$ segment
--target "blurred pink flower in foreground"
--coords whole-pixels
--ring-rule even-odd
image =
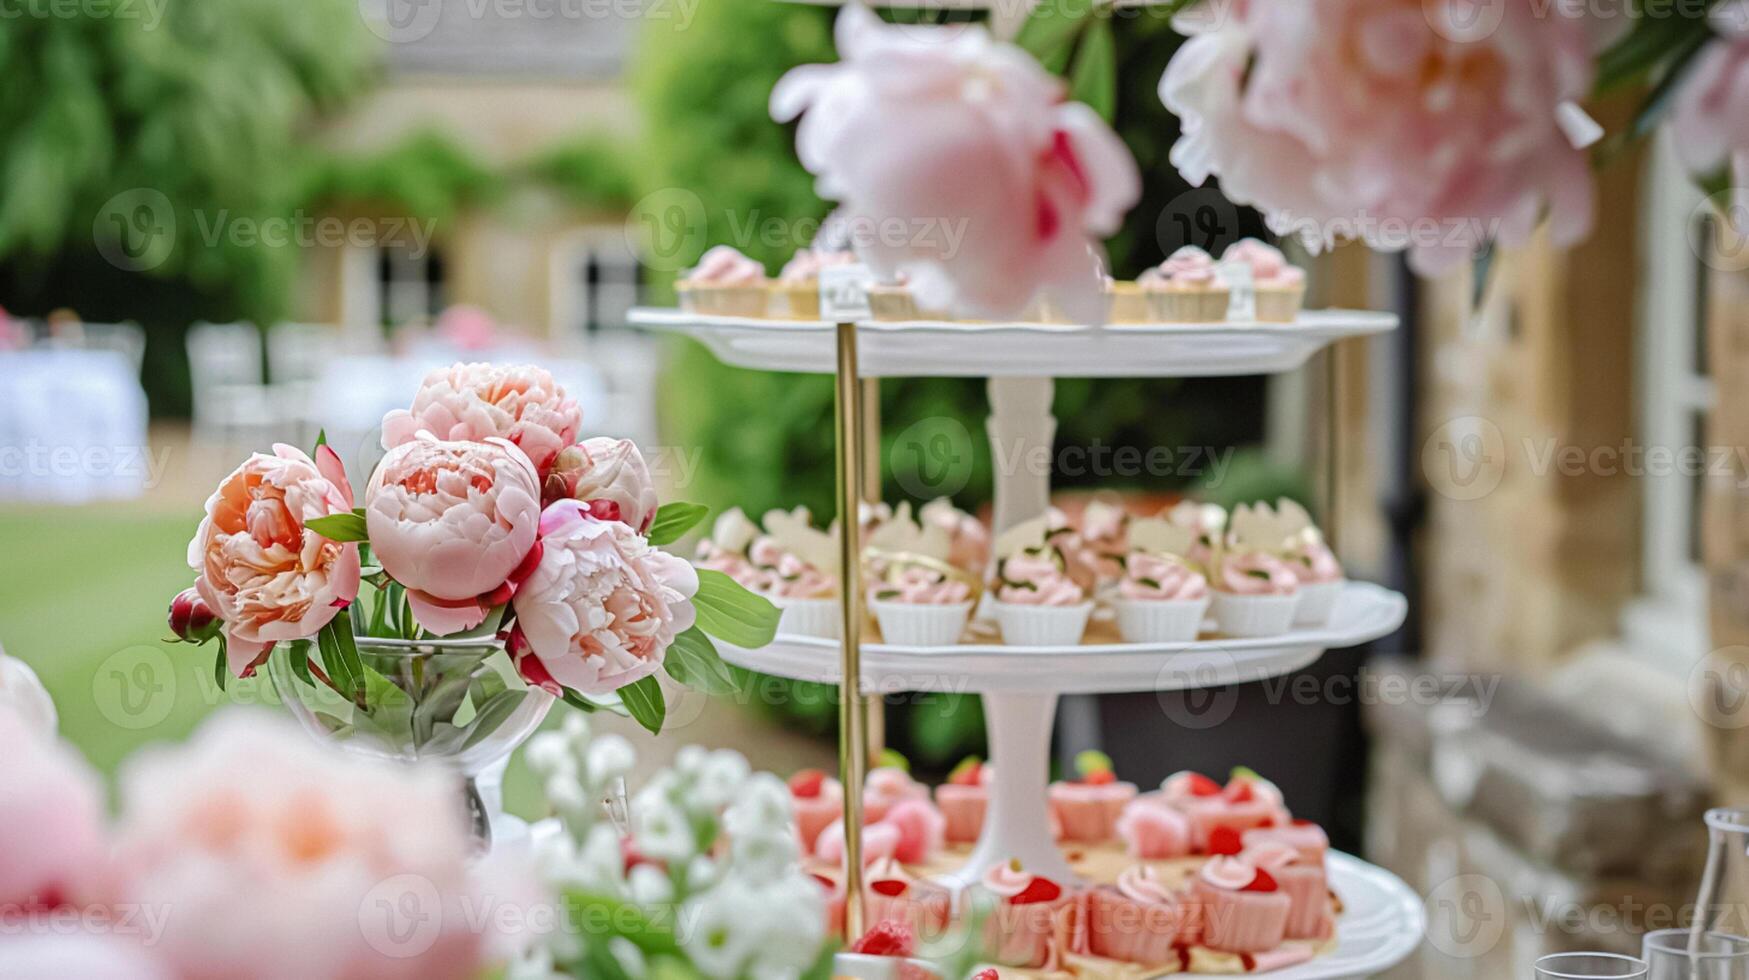
[[[559,499],[575,499],[590,505],[590,514],[601,519],[622,521],[640,534],[647,533],[660,505],[647,464],[632,440],[595,437],[562,451],[543,488],[545,501],[549,503]]]
[[[1686,165],[1698,175],[1706,178],[1728,165],[1740,200],[1749,181],[1749,2],[1734,0],[1713,9],[1708,22],[1720,36],[1706,44],[1689,67],[1673,111],[1671,124],[1677,150]]]
[[[469,864],[470,844],[452,776],[440,768],[384,765],[349,756],[312,741],[288,721],[262,713],[232,709],[205,723],[185,746],[145,749],[124,767],[121,780],[122,811],[115,854],[113,900],[122,906],[167,910],[149,949],[182,980],[457,980],[479,976],[492,943],[493,902],[525,902],[536,892],[511,878],[485,886]]]
[[[97,775],[70,747],[9,707],[0,704],[0,742],[6,759],[0,775],[0,923],[34,911],[50,911],[66,903],[86,899],[106,857],[102,791]],[[0,969],[0,976],[13,976]]]
[[[1594,25],[1570,4],[1541,8],[1529,0],[1502,0],[1498,26],[1477,30],[1469,0],[1322,0],[1318,2],[1202,4],[1174,21],[1193,36],[1173,57],[1159,86],[1163,102],[1182,120],[1182,135],[1171,151],[1172,162],[1195,185],[1217,175],[1227,198],[1262,209],[1275,232],[1298,234],[1315,247],[1351,235],[1379,248],[1409,249],[1411,265],[1421,274],[1438,274],[1468,259],[1491,235],[1507,246],[1524,244],[1546,211],[1556,245],[1572,244],[1590,232],[1594,187],[1583,146],[1601,133],[1577,105],[1592,84]]]
[[[594,519],[579,501],[563,500],[550,506],[540,520],[544,548],[540,562],[515,595],[516,632],[511,645],[527,678],[546,687],[552,682],[585,694],[605,694],[658,671],[675,636],[692,626],[696,617],[690,600],[698,588],[697,574],[689,563],[653,548],[623,522]]]
[[[46,735],[52,735],[57,731],[58,717],[54,702],[32,668],[21,660],[11,657],[0,646],[0,711],[10,709],[35,730]]]
[[[195,586],[203,600],[223,620],[230,671],[244,677],[275,643],[312,637],[357,595],[361,576],[357,544],[336,542],[304,528],[309,519],[352,512],[354,498],[338,456],[326,446],[318,447],[315,460],[295,447],[276,443],[273,456],[255,453],[222,482],[206,503],[206,514],[187,550],[188,564],[199,572]]]
[[[463,304],[448,307],[440,314],[433,326],[434,332],[446,343],[459,350],[470,351],[487,351],[496,343],[497,326],[491,315],[478,307]]]
[[[388,452],[373,474],[366,493],[366,524],[374,554],[387,574],[405,587],[414,616],[424,628],[441,637],[472,628],[483,622],[489,608],[508,601],[514,584],[539,557],[534,552],[540,517],[540,482],[533,465],[520,449],[501,437],[479,442],[443,441],[426,432]]]
[[[480,441],[493,436],[506,439],[521,449],[544,476],[561,450],[575,442],[582,420],[581,411],[545,369],[532,365],[458,364],[428,373],[409,410],[393,410],[383,418],[382,448],[392,449],[412,441],[420,431],[429,431],[442,441]]]
[[[904,274],[921,305],[998,318],[1019,316],[1041,286],[1074,318],[1095,322],[1103,317],[1102,278],[1091,245],[1116,231],[1141,192],[1138,172],[1129,150],[1089,106],[1064,101],[1065,86],[1018,47],[993,41],[982,27],[888,27],[862,5],[846,4],[837,21],[838,64],[800,66],[782,77],[771,96],[772,117],[784,122],[802,116],[796,143],[803,164],[817,176],[820,196],[841,202],[840,214],[860,257],[884,278]]]
[[[83,933],[45,932],[8,937],[0,946],[0,976],[10,980],[180,980],[138,941],[115,935]]]

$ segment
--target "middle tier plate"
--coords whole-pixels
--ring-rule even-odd
[[[1329,622],[1323,627],[1297,629],[1277,636],[1244,639],[1220,637],[1180,643],[1089,643],[1060,647],[1015,647],[998,643],[964,643],[942,647],[912,647],[866,642],[862,650],[863,687],[866,692],[938,691],[960,693],[1109,693],[1198,689],[1259,680],[1301,669],[1312,663],[1327,649],[1348,647],[1390,634],[1403,624],[1408,606],[1403,595],[1370,583],[1347,582]],[[736,665],[765,673],[800,680],[834,684],[841,681],[838,640],[781,634],[770,644],[755,651],[721,644],[722,657]]]

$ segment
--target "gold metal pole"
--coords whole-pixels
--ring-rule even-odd
[[[837,366],[836,383],[836,479],[840,519],[841,645],[842,681],[840,703],[840,777],[843,786],[846,869],[846,935],[852,942],[863,934],[862,794],[869,757],[866,704],[861,692],[860,647],[863,621],[861,580],[859,503],[862,498],[864,453],[863,389],[859,379],[856,324],[841,322],[836,325]]]
[[[1339,547],[1340,491],[1342,476],[1342,426],[1340,341],[1334,341],[1325,350],[1325,425],[1324,464],[1326,472],[1322,526],[1323,533],[1330,548],[1334,550]]]
[[[862,465],[862,500],[877,504],[882,501],[881,419],[880,378],[865,378],[860,381],[863,444],[861,453]],[[885,747],[885,720],[884,703],[878,695],[865,696],[864,714],[866,734],[866,758],[870,767],[874,766]]]

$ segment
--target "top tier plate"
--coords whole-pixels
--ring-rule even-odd
[[[864,377],[1180,377],[1270,374],[1295,370],[1331,341],[1386,332],[1399,325],[1395,314],[1367,311],[1323,310],[1303,312],[1295,323],[1117,324],[1100,327],[1035,323],[875,322],[859,323],[859,364]],[[836,365],[834,326],[824,322],[709,316],[673,309],[637,308],[629,316],[632,324],[696,338],[726,364],[763,370],[832,374]]]

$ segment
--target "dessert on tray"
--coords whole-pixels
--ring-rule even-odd
[[[1292,323],[1297,316],[1302,304],[1305,288],[1305,275],[1303,270],[1288,263],[1281,251],[1257,239],[1247,238],[1229,246],[1222,256],[1222,265],[1236,264],[1247,267],[1255,300],[1255,320],[1259,322]]]
[[[828,267],[855,264],[855,254],[847,250],[834,250],[822,248],[804,248],[797,251],[781,270],[778,279],[770,286],[769,315],[774,318],[814,321],[820,319],[819,284],[821,270]]]
[[[1082,843],[1098,843],[1116,838],[1118,821],[1125,808],[1138,795],[1135,784],[1117,780],[1110,758],[1094,750],[1079,754],[1075,760],[1080,779],[1052,783],[1048,789],[1048,804],[1062,827],[1062,841]]]
[[[763,265],[729,246],[719,245],[707,251],[696,266],[677,282],[676,289],[682,309],[709,315],[752,317],[766,317],[770,283]]]
[[[1020,646],[1063,646],[1079,644],[1094,606],[1087,590],[1068,574],[1069,560],[1054,544],[1041,541],[1004,554],[997,560],[994,611],[1005,644]]]
[[[1163,323],[1214,323],[1226,320],[1231,290],[1220,277],[1215,262],[1207,252],[1195,246],[1187,245],[1178,249],[1160,265],[1143,273],[1137,281],[1146,300],[1151,321]]]
[[[1199,535],[1188,528],[1157,518],[1133,521],[1129,536],[1130,551],[1121,566],[1123,571],[1114,603],[1121,635],[1127,642],[1177,642],[1194,640],[1198,636],[1211,601],[1208,580],[1194,557]]]
[[[790,511],[772,510],[763,517],[763,533],[737,508],[725,512],[716,521],[711,536],[700,543],[697,554],[698,566],[727,573],[747,588],[766,597],[782,611],[780,630],[797,635],[837,638],[840,626],[837,576],[831,571],[837,564],[835,532],[817,530],[811,526],[811,516],[804,506]]]
[[[964,760],[951,771],[946,782],[935,789],[935,801],[945,820],[945,841],[949,844],[974,844],[982,829],[989,798],[989,790],[994,778],[994,769],[974,756]]]
[[[909,503],[904,503],[873,523],[865,539],[865,566],[870,579],[867,602],[886,642],[914,646],[946,646],[957,642],[974,608],[980,591],[977,574],[951,563],[955,542],[948,526],[940,522],[920,523],[911,517]]]

